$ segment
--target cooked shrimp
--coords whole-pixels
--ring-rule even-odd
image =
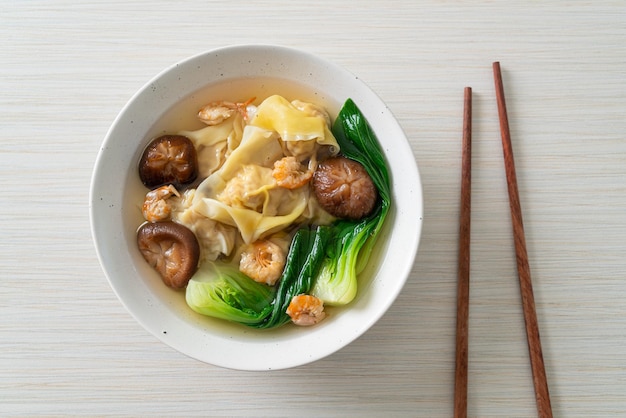
[[[239,270],[257,282],[266,284],[271,286],[275,284],[281,276],[286,262],[286,255],[284,250],[278,245],[268,240],[259,240],[246,247],[241,256]]]
[[[165,220],[170,218],[172,210],[171,204],[167,200],[173,195],[180,197],[179,192],[171,185],[166,185],[158,188],[147,193],[142,208],[142,213],[145,219],[150,222],[155,222]]]
[[[198,118],[204,123],[211,126],[219,124],[232,116],[235,112],[239,112],[245,121],[248,121],[251,116],[250,114],[253,113],[254,109],[251,105],[256,98],[254,97],[242,103],[236,103],[224,101],[216,102],[212,102],[202,107],[198,113]]]
[[[281,187],[289,189],[296,189],[306,184],[312,177],[315,170],[311,168],[312,164],[307,168],[294,157],[292,156],[287,156],[275,162],[272,174],[278,185]]]
[[[316,324],[325,318],[324,306],[322,300],[312,295],[301,294],[293,297],[286,311],[286,312],[291,318],[294,324],[302,326],[308,326]]]

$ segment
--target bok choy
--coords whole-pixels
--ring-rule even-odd
[[[201,314],[249,325],[257,324],[266,318],[272,311],[272,302],[274,298],[274,289],[254,281],[231,265],[206,262],[201,267],[194,275],[188,283],[186,291],[186,301],[191,309]]]
[[[345,305],[353,300],[357,291],[357,275],[364,268],[390,208],[391,200],[391,187],[387,165],[379,142],[364,116],[352,100],[348,99],[342,108],[332,128],[343,155],[362,164],[365,168],[378,190],[380,202],[374,212],[364,219],[356,221],[339,220],[331,226],[334,232],[333,245],[329,247],[320,273],[316,279],[311,293],[330,305]]]
[[[290,321],[286,311],[293,297],[310,291],[314,278],[319,274],[320,268],[325,255],[325,249],[331,236],[331,228],[324,226],[318,226],[315,230],[303,227],[297,231],[291,244],[284,270],[280,279],[271,314],[261,323],[257,324],[257,328],[271,328],[282,325]]]

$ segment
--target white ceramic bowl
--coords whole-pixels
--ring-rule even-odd
[[[166,344],[191,357],[221,367],[244,370],[274,370],[298,366],[320,359],[342,348],[366,332],[390,307],[405,284],[413,264],[421,235],[423,202],[419,173],[405,134],[385,104],[357,77],[338,66],[305,52],[278,46],[248,45],[228,47],[210,51],[177,63],[156,76],[132,97],[113,123],[101,147],[94,170],[90,193],[91,228],[99,259],[110,284],[120,300],[142,326]],[[334,118],[346,99],[352,98],[369,122],[380,141],[391,171],[393,201],[391,210],[371,261],[359,278],[358,296],[348,306],[329,309],[329,317],[314,327],[285,326],[275,330],[258,330],[198,315],[185,305],[184,294],[168,289],[143,259],[136,246],[136,230],[143,220],[140,209],[145,190],[137,175],[137,165],[142,151],[150,140],[161,133],[196,123],[194,115],[200,106],[214,100],[244,100],[252,96],[262,98],[277,93],[291,99],[298,98],[323,105]]]

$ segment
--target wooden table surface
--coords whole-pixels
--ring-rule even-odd
[[[474,91],[471,268],[468,412],[474,417],[533,417],[536,412],[517,278],[491,64],[498,60],[502,67],[540,329],[554,415],[560,417],[605,417],[626,415],[626,5],[620,1],[535,2],[378,0],[297,2],[278,0],[221,2],[4,0],[0,9],[0,178],[3,190],[0,209],[0,416],[347,416],[450,417],[453,410],[457,266],[463,88],[470,85]],[[405,289],[387,314],[367,334],[334,355],[300,368],[273,372],[244,372],[222,369],[190,359],[160,342],[135,322],[113,293],[98,262],[90,233],[88,205],[90,179],[100,144],[114,118],[134,92],[165,67],[192,55],[221,46],[248,43],[278,44],[302,49],[340,64],[370,85],[394,112],[408,136],[424,182],[425,214],[420,250]]]

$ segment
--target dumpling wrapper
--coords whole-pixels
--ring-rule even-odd
[[[300,217],[308,206],[309,190],[305,187],[293,190],[284,189],[277,186],[273,177],[267,175],[274,162],[284,156],[276,132],[249,125],[245,127],[240,146],[233,151],[222,167],[206,179],[198,186],[193,204],[194,210],[209,218],[238,228],[245,243],[251,243],[264,236],[282,230]],[[246,184],[247,191],[229,199],[221,194],[226,191],[230,181],[239,181]],[[250,205],[245,202],[235,205],[226,204],[225,201],[232,202],[243,199],[256,199]],[[256,167],[247,171],[250,173],[261,173],[257,175],[246,174],[244,167]],[[260,196],[262,200],[260,203],[256,201]],[[263,208],[259,211],[249,208]]]
[[[322,115],[321,110],[316,111],[313,106],[303,106],[297,107],[282,96],[277,95],[273,95],[264,100],[258,107],[255,115],[249,124],[269,130],[277,132],[280,137],[283,141],[306,141],[315,139],[318,144],[331,146],[335,150],[339,151],[339,146],[328,125],[327,115]],[[297,102],[304,105],[307,103]]]
[[[172,213],[172,218],[174,221],[182,224],[189,228],[197,237],[200,245],[200,258],[201,262],[208,260],[214,261],[221,255],[229,255],[232,251],[235,245],[237,237],[237,230],[235,227],[218,222],[201,215],[190,207],[193,202],[196,190],[190,189],[183,193],[180,198],[173,201],[178,203]]]
[[[194,131],[181,131],[177,133],[186,136],[193,142],[198,154],[199,173],[200,177],[207,177],[217,170],[224,162],[233,150],[238,147],[242,138],[243,124],[243,119],[238,113],[219,124],[205,127]]]

